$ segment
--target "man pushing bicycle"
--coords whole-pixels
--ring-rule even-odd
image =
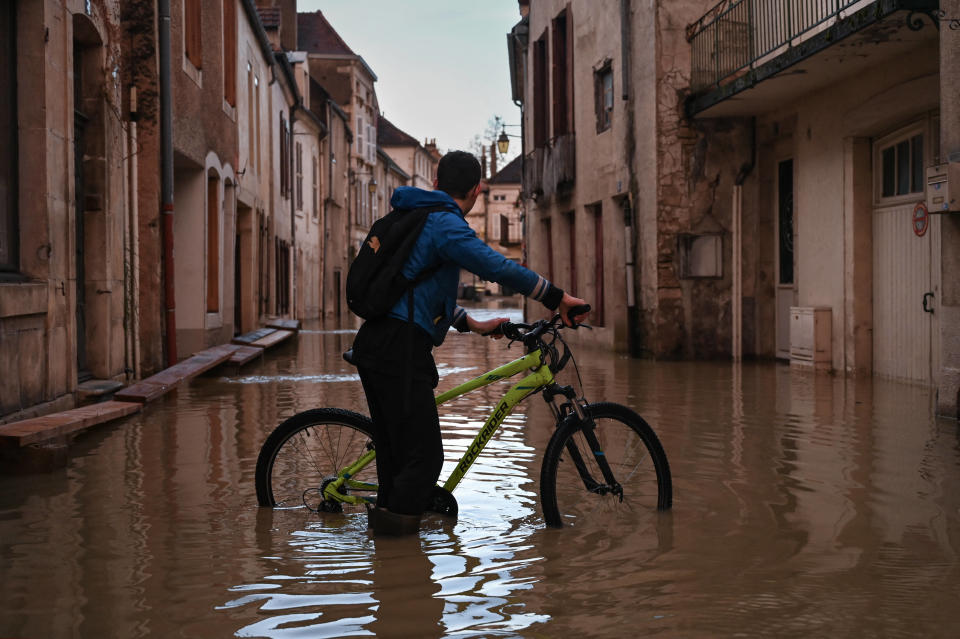
[[[394,211],[427,211],[422,227],[402,265],[401,274],[410,288],[382,315],[365,320],[353,343],[352,361],[357,365],[374,425],[378,482],[377,506],[369,511],[369,521],[375,535],[400,535],[416,533],[443,465],[443,448],[438,414],[433,391],[439,380],[431,348],[441,345],[451,325],[459,331],[491,334],[506,318],[477,321],[455,303],[461,267],[487,280],[501,283],[539,302],[569,321],[568,313],[586,302],[569,294],[536,273],[504,257],[480,240],[464,219],[483,190],[480,164],[472,154],[453,150],[439,161],[433,192],[411,187],[398,187],[390,201]],[[368,254],[380,251],[380,242],[371,230]],[[572,319],[579,323],[586,315],[578,315]]]

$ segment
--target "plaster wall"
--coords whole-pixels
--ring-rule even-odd
[[[20,282],[0,283],[0,420],[9,420],[73,406],[78,380],[77,343],[86,345],[87,367],[96,377],[126,379],[125,369],[133,364],[125,347],[127,337],[124,310],[129,280],[124,268],[127,222],[127,122],[113,116],[123,111],[119,71],[121,51],[119,2],[93,1],[88,10],[84,2],[17,2],[15,6],[17,41],[18,195]],[[89,116],[84,154],[80,162],[87,187],[80,212],[76,205],[74,150],[74,108]],[[82,56],[79,105],[74,98],[74,44]],[[86,295],[86,309],[77,314],[78,290]],[[82,239],[77,233],[78,215],[86,224]],[[81,281],[77,255],[78,247],[85,271]],[[87,331],[79,330],[78,315],[83,316]]]
[[[596,303],[591,297],[595,259],[593,222],[586,206],[599,206],[603,209],[604,285],[606,302],[604,325],[590,332],[580,332],[570,339],[622,350],[627,346],[627,321],[625,268],[626,256],[622,203],[630,188],[629,162],[624,161],[628,146],[628,119],[622,95],[621,23],[618,3],[610,3],[601,10],[592,2],[551,0],[530,5],[530,48],[526,57],[524,111],[525,150],[534,151],[533,128],[533,43],[547,32],[548,69],[552,68],[551,21],[568,6],[570,13],[568,28],[573,28],[573,126],[576,148],[576,183],[568,195],[527,201],[528,262],[531,268],[549,278],[562,288],[576,292],[589,303]],[[594,100],[594,70],[607,60],[611,60],[614,82],[614,105],[611,127],[598,133]],[[576,256],[576,282],[571,281],[571,232],[575,238],[582,238]],[[531,314],[538,316],[543,312],[535,305],[528,305]],[[571,211],[575,220],[572,229],[568,221]]]
[[[882,64],[882,72],[858,74],[763,117],[761,127],[795,117],[796,129],[791,135],[789,155],[795,157],[795,264],[796,304],[802,306],[829,306],[832,310],[832,366],[839,370],[866,372],[871,370],[870,339],[873,313],[886,311],[871,308],[872,228],[870,224],[874,200],[874,187],[871,166],[872,141],[914,122],[923,121],[938,108],[938,59],[935,41],[931,41],[912,52]],[[773,200],[760,205],[772,209]],[[774,235],[761,240],[775,243]]]
[[[328,105],[328,134],[323,141],[323,154],[321,160],[321,171],[328,184],[324,190],[323,209],[323,296],[323,313],[326,317],[345,316],[348,312],[343,295],[347,270],[348,227],[347,208],[349,142],[347,136],[347,123]]]
[[[956,277],[960,270],[960,213],[942,216],[941,235],[941,267],[942,299],[939,309],[941,363],[938,381],[937,404],[937,414],[960,419],[960,277]],[[941,66],[940,89],[941,157],[949,159],[954,176],[960,175],[960,89],[960,31],[941,27],[939,50]],[[960,16],[960,0],[941,0],[940,8],[946,16]],[[951,179],[951,189],[960,189],[960,180]]]

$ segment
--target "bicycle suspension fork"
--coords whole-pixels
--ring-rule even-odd
[[[596,433],[596,424],[591,416],[584,409],[586,403],[584,399],[577,397],[571,386],[561,386],[553,384],[544,389],[544,398],[554,415],[558,427],[572,412],[579,422],[587,444],[602,474],[604,483],[599,482],[593,478],[578,447],[572,437],[566,443],[566,448],[587,490],[600,495],[613,494],[622,502],[623,498],[622,487],[614,476]],[[558,402],[558,396],[565,398],[566,402]]]

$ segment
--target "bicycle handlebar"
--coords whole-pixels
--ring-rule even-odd
[[[580,326],[588,326],[576,322],[574,318],[589,312],[591,308],[589,304],[586,304],[570,308],[567,314],[568,323],[563,322],[560,313],[556,314],[549,320],[539,320],[531,324],[519,322],[503,322],[494,330],[484,334],[488,336],[501,334],[512,341],[522,341],[526,343],[528,339],[536,339],[549,330],[555,330],[561,328],[571,328],[575,330]]]

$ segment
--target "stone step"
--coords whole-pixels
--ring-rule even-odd
[[[8,424],[0,426],[0,443],[8,446],[21,447],[66,436],[105,422],[121,418],[140,411],[142,407],[141,403],[117,401],[108,401],[45,416]]]

